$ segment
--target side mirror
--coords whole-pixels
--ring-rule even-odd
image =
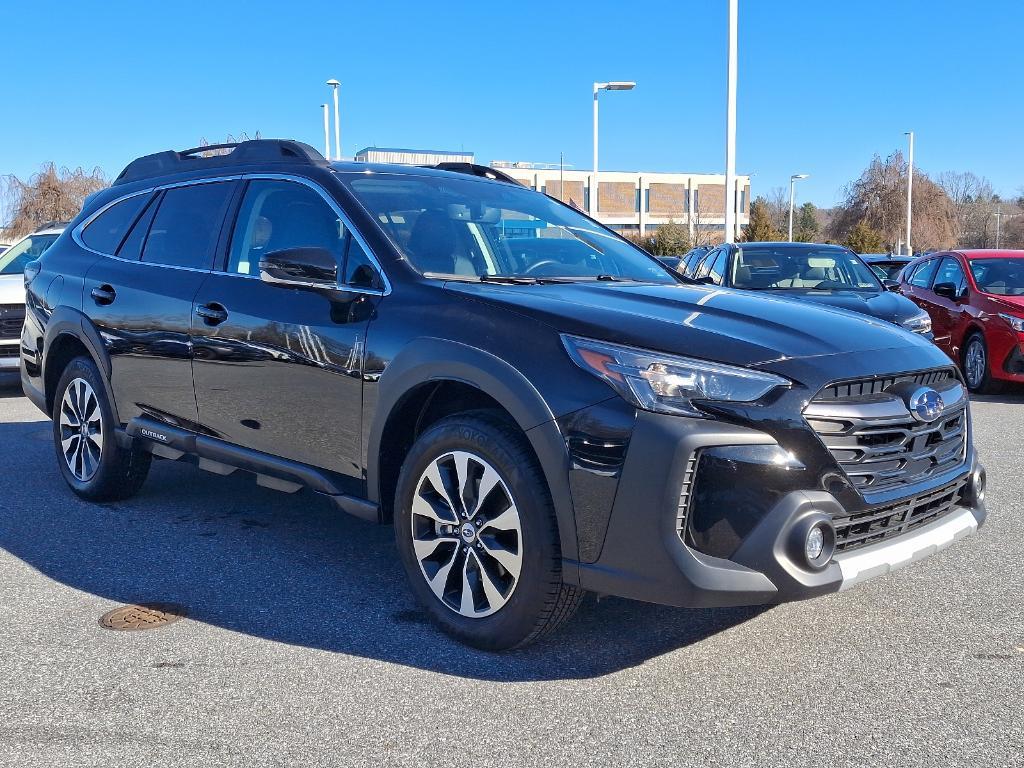
[[[896,292],[900,289],[900,282],[892,279],[886,278],[881,281],[883,286],[887,291]]]
[[[275,251],[265,254],[259,263],[261,281],[269,283],[283,285],[330,288],[337,288],[338,269],[336,260],[332,253],[326,249],[315,247],[299,247]]]
[[[947,282],[935,284],[932,289],[934,293],[950,300],[955,301],[959,299],[959,293],[955,284]]]

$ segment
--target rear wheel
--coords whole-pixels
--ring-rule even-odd
[[[114,431],[115,424],[111,407],[106,397],[99,371],[91,359],[80,357],[71,361],[61,376],[54,399],[53,418],[53,437],[59,468],[66,482],[77,495],[92,501],[109,501],[128,498],[137,492],[147,476],[151,461],[151,455],[142,451],[125,449],[118,445]]]
[[[988,351],[982,334],[976,333],[969,337],[963,352],[962,368],[968,388],[971,392],[982,394],[996,394],[1002,389],[1002,383],[994,380],[990,372]]]
[[[492,651],[524,645],[554,630],[574,613],[582,597],[581,589],[562,583],[560,550],[554,511],[544,476],[519,431],[487,411],[449,417],[437,423],[417,440],[403,464],[396,495],[395,531],[398,548],[414,594],[441,628],[470,645]]]

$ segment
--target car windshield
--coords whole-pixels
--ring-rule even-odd
[[[732,266],[732,287],[759,290],[782,290],[831,291],[835,290],[876,291],[882,290],[878,278],[853,252],[837,248],[819,248],[781,245],[771,246],[738,247]]]
[[[36,259],[57,239],[58,234],[35,234],[25,238],[0,255],[0,275],[22,274],[27,264]]]
[[[997,295],[1017,296],[1024,295],[1024,258],[986,258],[970,260],[971,271],[978,288],[984,292]]]
[[[557,280],[623,280],[662,283],[678,282],[669,271],[650,256],[586,218],[572,208],[532,191],[510,184],[455,177],[352,174],[344,180],[361,203],[375,217],[416,269],[423,273],[478,279]]]

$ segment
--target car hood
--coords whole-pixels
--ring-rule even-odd
[[[25,298],[24,277],[20,274],[12,275],[0,275],[0,304],[25,304]]]
[[[909,318],[920,314],[921,310],[908,298],[894,292],[863,292],[846,290],[824,291],[801,289],[772,290],[772,293],[860,313],[900,325]]]
[[[1008,311],[1020,313],[1024,310],[1024,296],[1006,296],[990,294],[986,294],[986,297],[990,299],[997,306],[1005,307]]]
[[[499,306],[534,318],[562,332],[730,364],[749,366],[790,359],[868,352],[873,350],[914,348],[925,351],[924,357],[942,362],[943,356],[930,353],[937,348],[917,335],[875,319],[805,301],[707,286],[618,283],[591,283],[511,285],[448,282],[447,289],[477,301]]]

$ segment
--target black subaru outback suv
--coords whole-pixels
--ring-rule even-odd
[[[259,485],[288,492],[311,489],[357,517],[394,524],[401,559],[415,595],[444,629],[475,646],[500,650],[533,641],[570,616],[586,590],[679,606],[766,604],[835,592],[942,548],[982,524],[985,475],[972,449],[967,398],[959,373],[936,347],[904,329],[845,311],[709,286],[690,285],[618,236],[573,209],[477,165],[445,169],[328,162],[311,147],[293,141],[261,140],[225,147],[223,156],[169,151],[137,159],[87,206],[57,242],[26,270],[27,316],[21,341],[21,376],[26,394],[51,417],[59,469],[75,494],[97,502],[125,498],[140,489],[153,457],[190,461],[213,473],[251,472]]]

